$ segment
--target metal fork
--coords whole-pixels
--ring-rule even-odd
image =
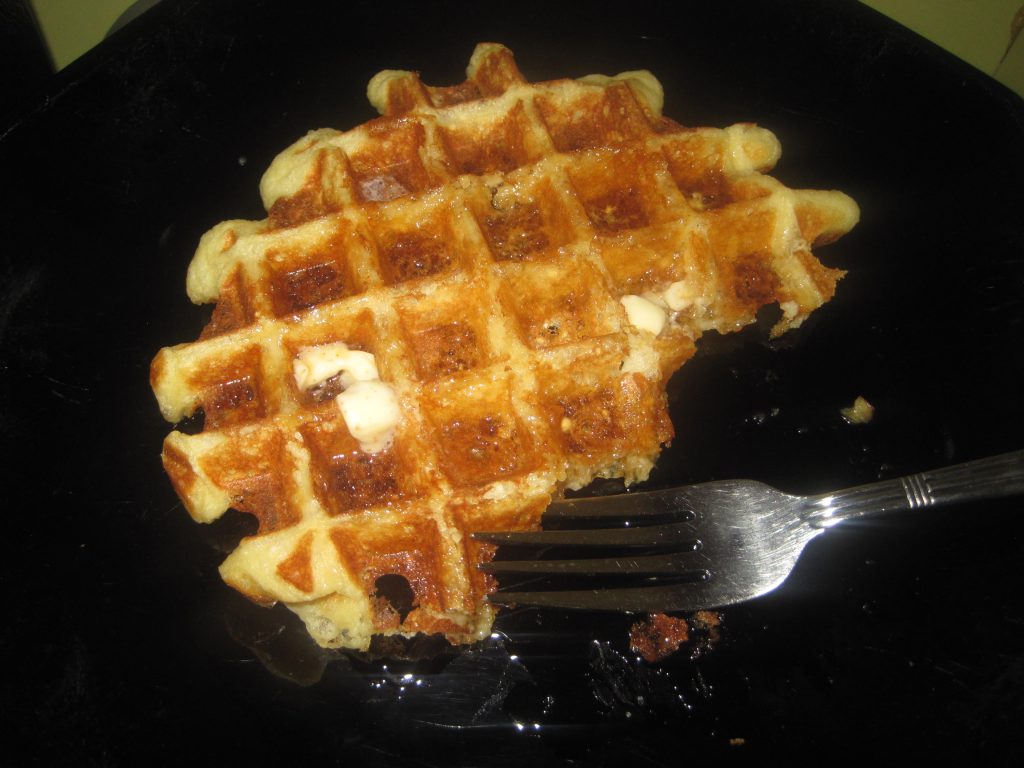
[[[593,520],[606,522],[604,528],[473,534],[475,538],[501,545],[570,548],[572,559],[498,560],[479,566],[487,572],[530,574],[535,576],[616,574],[641,577],[641,586],[496,592],[489,597],[497,603],[545,607],[636,612],[691,611],[729,605],[759,597],[779,587],[790,574],[806,544],[832,526],[852,518],[1019,494],[1024,492],[1024,451],[1018,451],[930,471],[813,496],[792,496],[759,482],[741,480],[719,481],[672,489],[557,501],[545,513],[544,522]],[[586,557],[583,552],[603,549],[615,556]],[[658,524],[642,524],[644,520],[664,520]],[[607,527],[607,521],[618,522],[617,527]],[[655,554],[628,554],[640,550]]]

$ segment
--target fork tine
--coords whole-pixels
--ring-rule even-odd
[[[679,585],[652,586],[612,589],[501,592],[490,594],[487,599],[497,604],[566,609],[624,611],[629,613],[687,611],[715,608],[733,601],[725,597],[715,585],[715,579]]]
[[[686,542],[688,536],[696,543],[695,531],[691,523],[669,523],[671,524],[625,528],[597,529],[583,529],[518,532],[482,532],[472,534],[475,539],[501,545],[528,545],[551,546],[557,545],[621,547],[675,545],[681,541]]]
[[[584,497],[557,500],[550,504],[545,513],[545,517],[572,518],[590,518],[613,517],[633,518],[646,516],[669,515],[692,517],[692,513],[686,509],[685,498],[685,489],[681,488],[675,493],[668,491],[650,491],[621,493],[602,496]]]
[[[705,569],[696,567],[704,562],[699,560],[698,551],[695,546],[691,551],[635,557],[619,557],[566,560],[503,560],[480,564],[478,569],[491,573],[527,573],[536,575],[551,574],[616,574],[621,573],[633,575],[675,575],[687,573],[706,574]]]

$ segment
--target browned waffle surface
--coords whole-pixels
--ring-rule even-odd
[[[858,220],[857,206],[842,192],[791,190],[766,174],[781,155],[771,132],[747,123],[720,129],[683,127],[661,116],[661,85],[647,72],[530,84],[522,77],[508,49],[482,43],[472,55],[465,84],[443,88],[425,86],[413,72],[385,71],[372,78],[367,95],[383,116],[347,132],[315,130],[278,155],[260,184],[268,219],[224,222],[203,236],[188,272],[187,291],[194,302],[217,302],[200,340],[160,350],[152,365],[151,381],[163,414],[172,423],[202,411],[201,432],[172,431],[164,443],[163,464],[190,515],[208,523],[233,508],[256,516],[260,527],[223,562],[225,581],[260,603],[286,602],[324,646],[366,648],[373,634],[443,633],[454,643],[471,642],[489,632],[494,615],[484,596],[494,585],[475,568],[493,552],[470,538],[472,531],[536,527],[551,495],[601,476],[644,480],[672,433],[665,393],[667,378],[692,355],[704,330],[736,331],[768,303],[783,308],[775,334],[794,326],[832,296],[841,273],[821,265],[810,249],[846,233]],[[302,379],[296,363],[329,350],[372,364],[372,404],[346,411],[365,382],[333,369],[322,380]],[[371,412],[395,412],[386,437],[373,442],[352,421]]]

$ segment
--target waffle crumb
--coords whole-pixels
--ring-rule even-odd
[[[630,649],[641,656],[645,661],[653,663],[663,660],[677,652],[681,646],[689,640],[689,626],[685,618],[669,616],[665,614],[650,614],[645,619],[635,622],[631,627],[629,637]]]
[[[694,625],[702,629],[708,630],[717,628],[721,626],[721,616],[718,612],[707,610],[696,611],[693,617]]]
[[[667,380],[693,355],[702,333],[729,333],[753,323],[765,304],[784,308],[771,334],[783,334],[832,297],[843,272],[821,265],[811,249],[848,233],[860,217],[856,204],[842,192],[790,189],[768,174],[782,151],[772,132],[747,122],[720,129],[684,127],[663,115],[663,88],[649,71],[529,83],[505,46],[484,42],[472,54],[464,84],[428,86],[413,72],[385,70],[372,78],[366,95],[382,116],[348,131],[314,130],[277,155],[259,183],[266,219],[220,223],[202,237],[187,272],[186,289],[193,303],[217,303],[198,341],[162,348],[153,361],[149,378],[164,418],[193,428],[172,431],[163,442],[162,463],[186,509],[197,522],[211,523],[233,508],[258,520],[257,532],[242,539],[219,568],[223,580],[260,605],[283,603],[298,615],[321,647],[365,650],[382,639],[438,634],[457,645],[487,637],[496,614],[487,597],[497,583],[476,567],[495,553],[470,535],[477,531],[536,529],[553,496],[602,476],[644,481],[673,433],[666,392]],[[381,583],[401,584],[401,607],[380,596]],[[669,644],[680,641],[686,622],[670,621]]]
[[[861,396],[858,396],[852,405],[841,409],[841,416],[849,423],[855,425],[860,425],[869,423],[873,420],[875,411],[874,406]]]

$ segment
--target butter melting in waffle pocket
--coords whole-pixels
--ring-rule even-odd
[[[315,130],[278,155],[260,183],[267,220],[222,222],[203,237],[187,274],[187,293],[194,302],[217,302],[200,340],[160,350],[150,377],[163,414],[172,423],[202,410],[202,432],[172,431],[164,443],[163,464],[185,506],[196,521],[211,522],[232,507],[259,519],[258,533],[243,540],[220,568],[225,581],[259,603],[284,602],[304,620],[312,636],[323,646],[365,649],[375,634],[443,633],[452,643],[470,643],[489,633],[495,610],[484,597],[496,584],[475,567],[494,551],[469,537],[472,531],[534,528],[553,495],[603,476],[643,481],[672,433],[665,392],[666,381],[692,354],[703,331],[738,331],[769,303],[783,308],[774,335],[793,327],[832,296],[841,272],[822,266],[810,249],[845,234],[858,221],[857,205],[841,192],[792,190],[766,174],[781,155],[775,135],[753,124],[689,129],[661,116],[662,88],[649,72],[528,84],[503,46],[483,43],[472,54],[465,83],[451,87],[426,87],[413,72],[382,71],[369,82],[369,99],[383,116],[349,131]],[[392,394],[387,439],[363,441],[339,402],[372,362],[372,380]],[[383,577],[406,579],[412,604],[395,606],[381,587]],[[350,361],[350,367],[307,375],[331,349]]]

